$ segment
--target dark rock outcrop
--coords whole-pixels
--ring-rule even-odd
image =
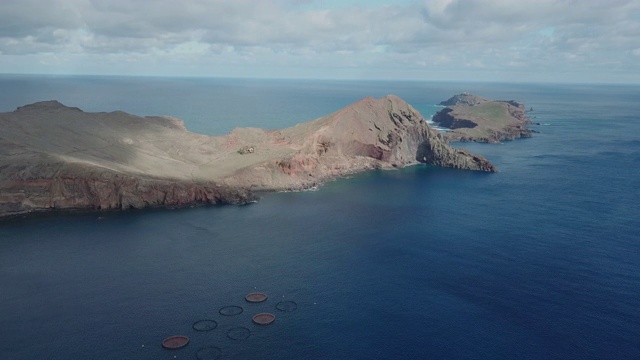
[[[471,120],[452,116],[453,109],[448,107],[440,111],[434,116],[432,120],[441,126],[449,129],[468,128],[474,128],[479,125]]]

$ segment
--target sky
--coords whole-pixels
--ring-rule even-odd
[[[445,81],[640,83],[640,0],[276,0],[0,0],[0,73],[236,77],[263,78],[362,79]]]

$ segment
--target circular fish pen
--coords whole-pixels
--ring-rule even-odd
[[[227,337],[228,337],[234,340],[244,340],[248,338],[251,334],[251,330],[245,327],[233,327],[227,331]]]
[[[177,335],[176,336],[172,336],[167,338],[162,341],[162,346],[167,349],[177,349],[181,348],[185,346],[189,343],[189,338],[185,336]]]
[[[276,309],[280,311],[287,312],[292,312],[296,310],[297,310],[297,303],[296,303],[292,301],[281,301],[276,304]]]
[[[273,323],[275,320],[275,315],[274,315],[270,313],[261,313],[254,315],[252,319],[254,323],[258,324],[259,325],[267,325]]]
[[[221,355],[223,351],[219,348],[214,346],[209,346],[211,347],[206,347],[199,349],[196,353],[196,358],[200,360],[214,360],[218,359]]]
[[[251,293],[245,296],[245,298],[247,302],[256,303],[265,301],[267,299],[267,295],[263,293],[257,292],[253,292],[255,293]]]
[[[239,306],[235,306],[234,305],[230,306],[227,306],[220,309],[219,312],[221,315],[228,316],[233,316],[241,314],[243,312],[243,308]]]
[[[200,320],[196,322],[192,325],[193,329],[197,331],[209,331],[215,329],[217,326],[217,322],[213,320],[209,320],[208,319],[204,320]]]

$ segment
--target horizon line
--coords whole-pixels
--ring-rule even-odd
[[[54,77],[92,77],[115,78],[133,78],[198,79],[239,80],[258,80],[281,81],[323,81],[346,82],[381,82],[442,83],[486,83],[503,84],[568,85],[612,85],[627,86],[640,85],[640,82],[607,82],[585,81],[559,81],[527,80],[523,81],[493,80],[481,80],[473,79],[469,80],[453,79],[449,80],[435,79],[412,79],[400,78],[396,79],[382,78],[344,78],[338,77],[334,78],[306,77],[272,77],[268,76],[260,77],[238,76],[196,75],[182,75],[116,74],[94,74],[90,73],[80,74],[44,73],[10,73],[0,72],[0,76],[31,76]]]

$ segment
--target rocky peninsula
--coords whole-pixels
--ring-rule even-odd
[[[525,107],[523,103],[514,100],[504,101],[493,101],[472,94],[464,93],[452,97],[438,104],[446,107],[434,115],[432,119],[435,123],[451,130],[443,133],[446,140],[453,141],[498,143],[502,141],[526,137],[531,137],[534,132],[526,127],[532,122],[526,115]]]
[[[254,128],[239,128],[224,136],[207,136],[187,131],[182,120],[164,116],[141,117],[118,111],[90,113],[52,101],[34,103],[0,115],[0,216],[4,216],[59,209],[98,210],[155,207],[176,207],[204,203],[220,203],[243,204],[256,200],[256,192],[305,189],[338,177],[370,169],[388,169],[418,163],[472,170],[497,171],[486,159],[449,145],[442,135],[428,126],[422,115],[399,97],[389,95],[380,99],[366,98],[330,115],[281,130],[266,130]]]

